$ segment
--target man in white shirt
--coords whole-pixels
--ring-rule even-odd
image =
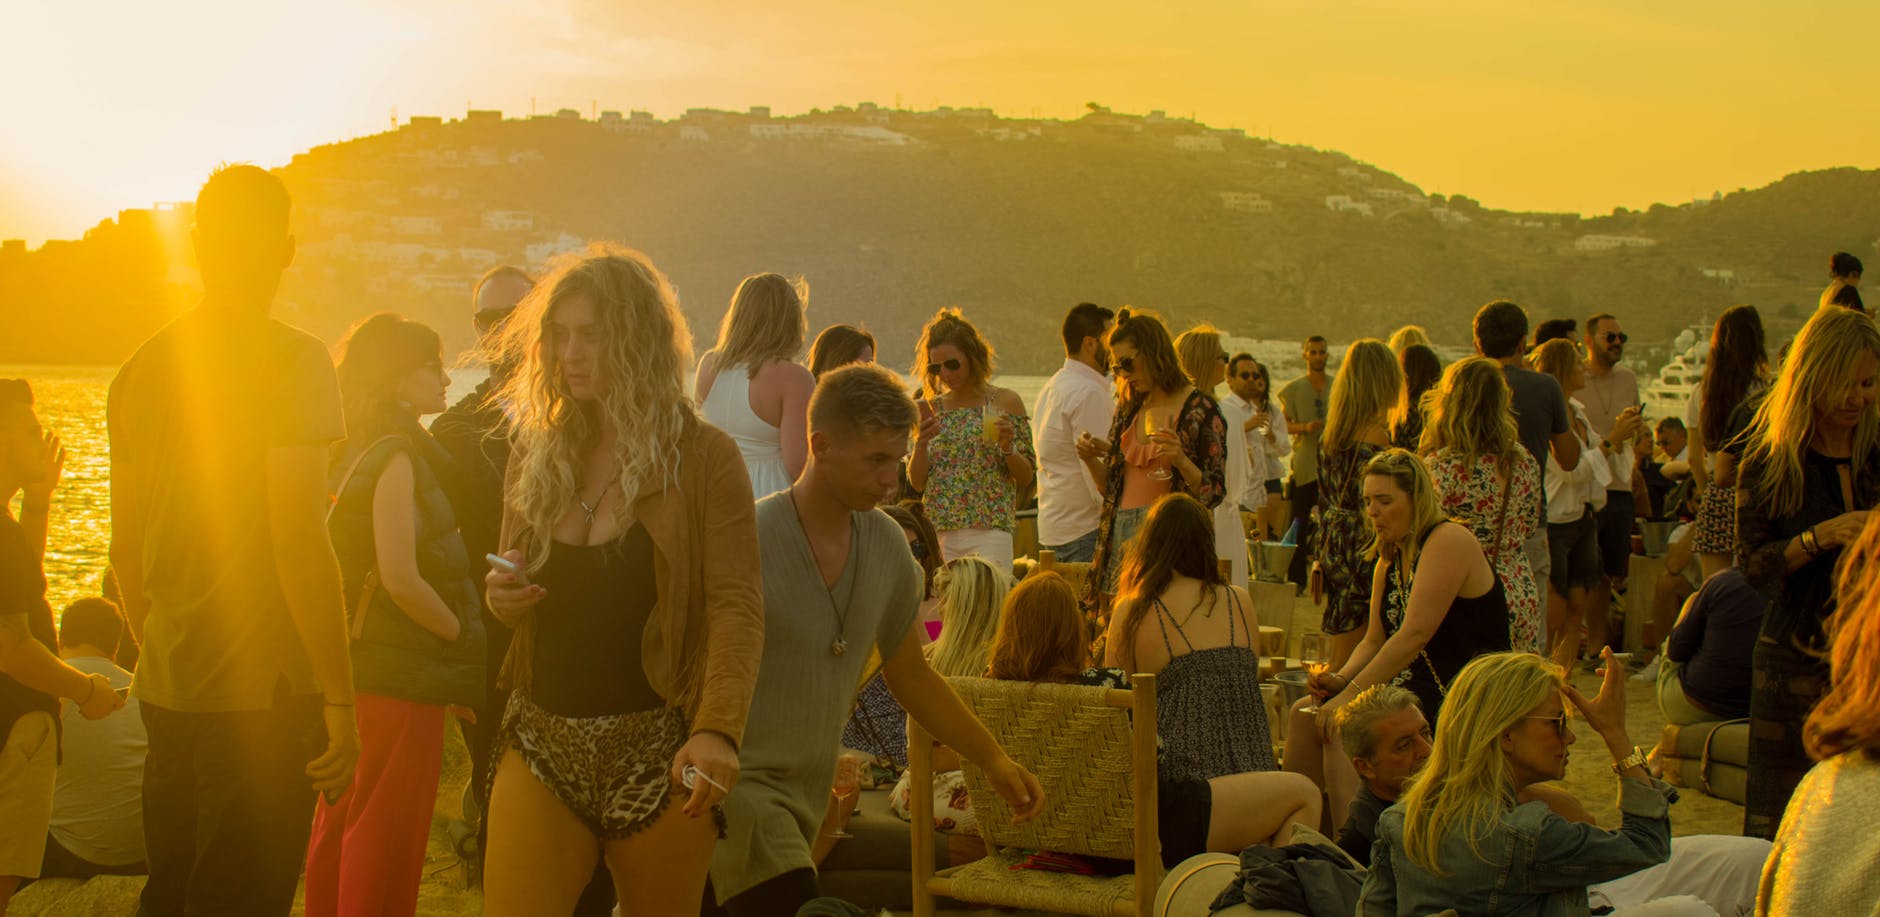
[[[148,743],[136,698],[130,698],[118,715],[99,720],[86,720],[72,704],[65,705],[62,713],[63,745],[41,878],[88,878],[95,875],[137,875],[146,872],[142,803],[143,772]],[[73,669],[106,677],[114,690],[122,692],[129,688],[133,676],[112,661],[125,625],[118,607],[103,598],[85,598],[72,603],[63,613],[60,625],[60,655]]]
[[[1229,394],[1219,401],[1231,428],[1237,425],[1246,441],[1250,468],[1248,484],[1243,493],[1229,496],[1237,499],[1239,507],[1249,512],[1256,512],[1267,503],[1266,472],[1269,466],[1269,454],[1275,446],[1276,435],[1270,417],[1252,402],[1257,361],[1249,354],[1241,351],[1230,359],[1227,378]]]
[[[1040,390],[1033,412],[1038,464],[1038,537],[1041,548],[1056,552],[1057,561],[1086,563],[1093,559],[1102,504],[1101,484],[1091,478],[1076,450],[1076,441],[1085,434],[1101,439],[1108,439],[1115,406],[1114,392],[1107,377],[1110,355],[1104,340],[1115,316],[1112,310],[1089,303],[1080,303],[1068,312],[1061,327],[1067,356],[1062,368]]]

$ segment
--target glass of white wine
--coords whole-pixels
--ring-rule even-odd
[[[859,792],[862,761],[854,756],[845,753],[839,756],[831,790],[833,796],[841,803],[845,803]],[[836,838],[846,838],[854,836],[839,825],[833,832],[827,832],[828,836]]]
[[[1168,418],[1161,417],[1152,411],[1144,411],[1144,429],[1151,442],[1152,449],[1155,445],[1154,439],[1162,434],[1175,432]],[[1153,468],[1148,473],[1149,477],[1156,480],[1170,480],[1172,476],[1168,461],[1158,457]]]
[[[1319,634],[1305,634],[1300,637],[1300,665],[1311,677],[1315,678],[1323,674],[1329,666],[1329,656],[1326,637]],[[1316,712],[1317,704],[1315,703],[1307,709],[1311,712]]]

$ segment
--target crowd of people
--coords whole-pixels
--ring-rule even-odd
[[[236,165],[209,179],[194,211],[204,300],[151,338],[120,370],[109,390],[111,533],[107,592],[51,615],[42,561],[65,453],[38,421],[27,381],[0,387],[0,915],[20,883],[42,877],[145,873],[140,914],[287,914],[303,877],[308,915],[414,914],[450,721],[460,721],[473,770],[456,836],[489,914],[795,914],[822,899],[817,871],[854,804],[852,749],[904,768],[909,717],[934,738],[941,771],[972,765],[1021,821],[1053,805],[1039,781],[960,701],[949,676],[1127,687],[1132,675],[1155,674],[1162,859],[1285,844],[1298,827],[1333,834],[1364,869],[1358,912],[1683,913],[1846,913],[1823,902],[1880,901],[1869,810],[1880,771],[1880,332],[1859,305],[1859,260],[1837,253],[1823,304],[1772,362],[1753,306],[1723,313],[1691,411],[1646,427],[1618,316],[1540,324],[1505,299],[1475,313],[1472,355],[1444,365],[1421,327],[1351,342],[1334,372],[1323,336],[1303,342],[1304,374],[1284,385],[1206,324],[1176,334],[1153,312],[1080,303],[1061,322],[1065,361],[1030,405],[997,383],[994,344],[960,310],[942,309],[923,327],[906,377],[885,369],[866,329],[831,325],[808,348],[807,286],[772,272],[739,283],[713,345],[699,360],[670,282],[644,254],[604,243],[556,260],[543,277],[496,267],[477,283],[473,322],[489,378],[453,406],[438,331],[390,312],[356,322],[336,351],[268,315],[293,249],[286,188],[267,171]],[[1626,729],[1626,675],[1608,630],[1613,595],[1654,588],[1653,689],[1670,723],[1747,716],[1752,730],[1744,837],[1670,837],[1670,790]],[[1318,605],[1331,652],[1287,717],[1283,755],[1263,697],[1259,622],[1247,586],[1248,540],[1299,542],[1289,578]],[[1622,823],[1606,832],[1559,787],[1579,719],[1613,756]],[[1628,583],[1638,518],[1682,515],[1660,583]],[[1081,593],[1056,572],[1013,564],[1020,509],[1036,498],[1038,544],[1087,571]],[[937,826],[969,832],[973,813],[954,776]],[[1581,666],[1601,676],[1590,699],[1571,680]]]

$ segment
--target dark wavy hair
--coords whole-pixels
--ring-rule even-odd
[[[1168,494],[1153,504],[1136,536],[1128,543],[1118,579],[1117,606],[1124,616],[1123,629],[1125,668],[1135,672],[1134,635],[1154,601],[1178,574],[1201,581],[1207,587],[1226,585],[1216,561],[1212,513],[1194,498],[1185,494]],[[1206,601],[1213,602],[1215,591],[1208,588]]]
[[[342,400],[346,438],[334,446],[334,455],[345,455],[350,448],[367,444],[371,439],[401,425],[393,392],[400,380],[417,369],[429,366],[441,369],[442,345],[439,333],[422,323],[388,311],[371,315],[355,324],[341,342],[336,372]]]
[[[1731,414],[1756,383],[1765,379],[1768,365],[1764,330],[1759,313],[1752,305],[1737,305],[1728,309],[1719,317],[1712,331],[1708,356],[1700,385],[1700,431],[1706,451],[1716,452],[1721,449]]]
[[[1144,374],[1155,388],[1168,392],[1180,391],[1188,383],[1168,329],[1159,316],[1151,312],[1125,307],[1117,313],[1115,323],[1108,335],[1107,344],[1113,351],[1117,343],[1129,343],[1136,349],[1139,362],[1133,374]],[[1127,391],[1126,386],[1118,391]]]

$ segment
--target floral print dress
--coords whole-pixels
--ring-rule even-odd
[[[1321,624],[1324,634],[1345,634],[1367,626],[1370,612],[1372,563],[1363,556],[1370,537],[1362,509],[1362,471],[1371,458],[1385,450],[1374,444],[1359,442],[1343,449],[1320,456],[1319,501],[1320,520],[1315,555],[1324,578],[1326,603]]]
[[[938,416],[941,428],[930,447],[929,476],[923,498],[923,509],[937,531],[987,529],[1014,532],[1018,487],[1005,472],[1005,461],[998,446],[982,437],[982,410],[976,406],[941,411]],[[1016,426],[1015,447],[1035,467],[1035,451],[1028,419],[1022,415],[1005,415]]]
[[[1544,613],[1524,544],[1533,533],[1540,512],[1541,488],[1539,465],[1524,448],[1513,449],[1512,478],[1505,482],[1497,472],[1498,458],[1482,454],[1470,465],[1459,450],[1444,448],[1427,457],[1426,463],[1443,514],[1469,527],[1484,550],[1504,588],[1509,609],[1511,646],[1518,651],[1544,653]],[[1508,496],[1503,506],[1504,483]]]

